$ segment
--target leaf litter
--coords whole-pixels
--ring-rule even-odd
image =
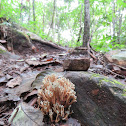
[[[45,75],[49,74],[53,72],[57,72],[58,75],[62,76],[63,72],[62,62],[69,53],[67,52],[55,52],[53,53],[43,52],[36,54],[28,54],[24,56],[25,55],[20,55],[18,59],[17,58],[11,59],[0,55],[1,59],[0,60],[0,110],[2,109],[1,113],[8,113],[8,116],[1,115],[0,123],[5,125],[9,125],[8,123],[8,119],[11,114],[11,122],[13,122],[16,118],[13,117],[12,111],[17,105],[19,110],[23,113],[21,107],[22,107],[25,113],[23,118],[28,118],[27,122],[30,118],[28,117],[33,118],[34,114],[35,116],[37,106],[36,102],[37,98],[37,89],[40,88],[42,80],[45,76]],[[106,71],[104,68],[103,64],[99,63],[95,62],[92,63],[96,65],[95,66],[91,65],[91,68],[88,70],[92,72],[114,77],[112,72],[115,73],[119,73],[121,71],[122,76],[126,76],[122,73],[123,68],[113,67],[112,71],[111,73],[110,71]],[[71,118],[65,123],[67,124],[60,124],[60,126],[62,125],[67,126],[73,125],[74,122],[77,126],[81,126],[79,125],[81,124],[77,123],[77,120],[72,120]],[[20,112],[16,112],[15,117],[17,117]],[[124,83],[124,79],[121,79],[122,83]],[[7,105],[9,101],[10,105],[8,107]],[[98,92],[92,92],[95,94]],[[30,120],[31,121],[30,125],[32,123],[31,118]],[[24,103],[22,105],[22,102],[26,102]],[[47,70],[50,69],[52,70]],[[26,109],[29,108],[28,110]],[[24,122],[19,122],[22,123]]]

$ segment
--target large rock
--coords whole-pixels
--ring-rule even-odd
[[[112,63],[114,63],[123,67],[126,67],[126,50],[114,50],[112,51],[111,51],[105,54],[105,58],[108,59],[106,60]]]
[[[87,71],[90,66],[90,57],[89,59],[87,48],[81,47],[76,47],[75,49],[71,50],[71,51],[65,58],[64,63],[63,61],[63,66],[64,70],[68,70],[81,71]]]
[[[107,78],[107,77],[96,74],[85,72],[78,72],[72,71],[74,72],[67,72],[65,76],[65,77],[69,79],[75,84],[75,88],[77,95],[77,103],[73,104],[74,118],[78,119],[81,123],[84,126],[126,126],[126,85],[124,85],[119,82],[118,81]]]
[[[87,71],[90,66],[90,59],[88,58],[68,58],[64,60],[63,67],[65,70],[69,70],[82,71]]]
[[[0,45],[0,55],[6,58],[11,59],[15,59],[16,60],[20,58],[20,56],[13,54],[7,51],[7,50],[4,46]]]

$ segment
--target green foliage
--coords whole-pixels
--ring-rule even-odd
[[[56,9],[54,21],[54,31],[51,31],[49,37],[48,34],[51,25],[53,12],[53,1],[35,1],[35,21],[34,23],[33,18],[32,1],[23,1],[23,8],[20,2],[22,1],[14,0],[1,0],[0,7],[0,18],[4,16],[7,20],[9,19],[12,23],[14,22],[19,24],[30,31],[35,33],[39,35],[43,39],[47,39],[51,41],[55,42],[59,41],[58,44],[71,47],[82,46],[83,33],[83,29],[80,37],[80,41],[77,43],[78,38],[79,34],[80,26],[84,29],[83,26],[84,26],[83,21],[84,23],[84,7],[83,5],[82,12],[82,17],[80,18],[81,14],[81,8],[84,3],[84,0],[66,0],[56,1]],[[90,21],[91,41],[91,46],[97,51],[107,52],[107,51],[115,49],[119,49],[126,48],[126,29],[125,31],[126,25],[126,4],[125,0],[117,0],[117,2],[115,2],[115,13],[113,10],[113,1],[111,0],[90,0]],[[115,21],[115,35],[113,35],[113,18]],[[122,21],[120,26],[119,22],[120,24],[119,19],[122,15]],[[119,31],[119,27],[121,27],[120,31],[120,35],[118,37]],[[65,31],[69,33],[65,35],[63,33]],[[57,36],[60,35],[60,42]],[[80,20],[82,20],[81,23],[80,25]]]

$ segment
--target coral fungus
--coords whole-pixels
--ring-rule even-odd
[[[54,74],[50,74],[52,75],[47,75],[43,80],[43,85],[42,83],[41,89],[38,90],[38,103],[41,110],[45,115],[49,115],[51,122],[58,122],[62,119],[63,120],[67,120],[68,116],[71,112],[70,111],[71,104],[74,102],[76,102],[76,98],[78,98],[75,96],[76,92],[74,91],[75,87],[75,85],[67,79],[63,77],[59,78]]]

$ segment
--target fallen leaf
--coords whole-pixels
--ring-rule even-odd
[[[23,62],[25,60],[23,59],[20,59],[15,61],[19,62]]]
[[[8,81],[7,80],[5,77],[1,77],[0,79],[0,83],[4,83]]]
[[[66,53],[57,54],[60,56],[64,56],[68,54]]]
[[[36,61],[38,59],[34,57],[29,60],[33,61]]]
[[[40,55],[40,59],[42,59],[46,58],[48,54],[47,53],[43,53],[45,54]]]
[[[27,94],[24,98],[25,101],[29,96],[31,96],[37,94],[39,92],[37,90],[33,90],[33,91]]]
[[[34,61],[29,59],[28,58],[25,62],[31,66],[33,66],[46,65],[52,63],[56,63],[56,61],[51,60],[53,59],[47,59],[51,61],[44,60],[40,61]]]
[[[7,86],[11,88],[15,87],[16,86],[21,84],[22,80],[23,79],[19,76],[17,76],[17,77],[9,81],[6,85]]]
[[[46,61],[53,61],[53,58],[49,58],[51,59],[47,59]]]
[[[4,121],[0,120],[0,125],[4,126],[5,125]]]
[[[13,77],[8,74],[6,76],[7,81],[8,80],[9,80],[13,78]]]
[[[42,122],[43,120],[43,116],[42,112],[38,109],[33,108],[35,107],[29,106],[29,105],[25,103],[21,103],[21,105],[20,103],[12,113],[10,118],[9,119],[9,123],[14,126],[43,126],[44,123]]]
[[[6,43],[6,40],[0,40],[0,43]]]
[[[36,77],[39,73],[40,72],[35,71],[34,72],[30,72],[21,74],[22,78],[22,82],[21,85],[14,88],[5,88],[4,90],[4,94],[6,94],[4,97],[6,96],[6,99],[0,98],[0,101],[7,101],[8,100],[19,101],[20,99],[21,94],[25,92],[28,92],[33,89],[31,86],[31,85],[35,79]]]

